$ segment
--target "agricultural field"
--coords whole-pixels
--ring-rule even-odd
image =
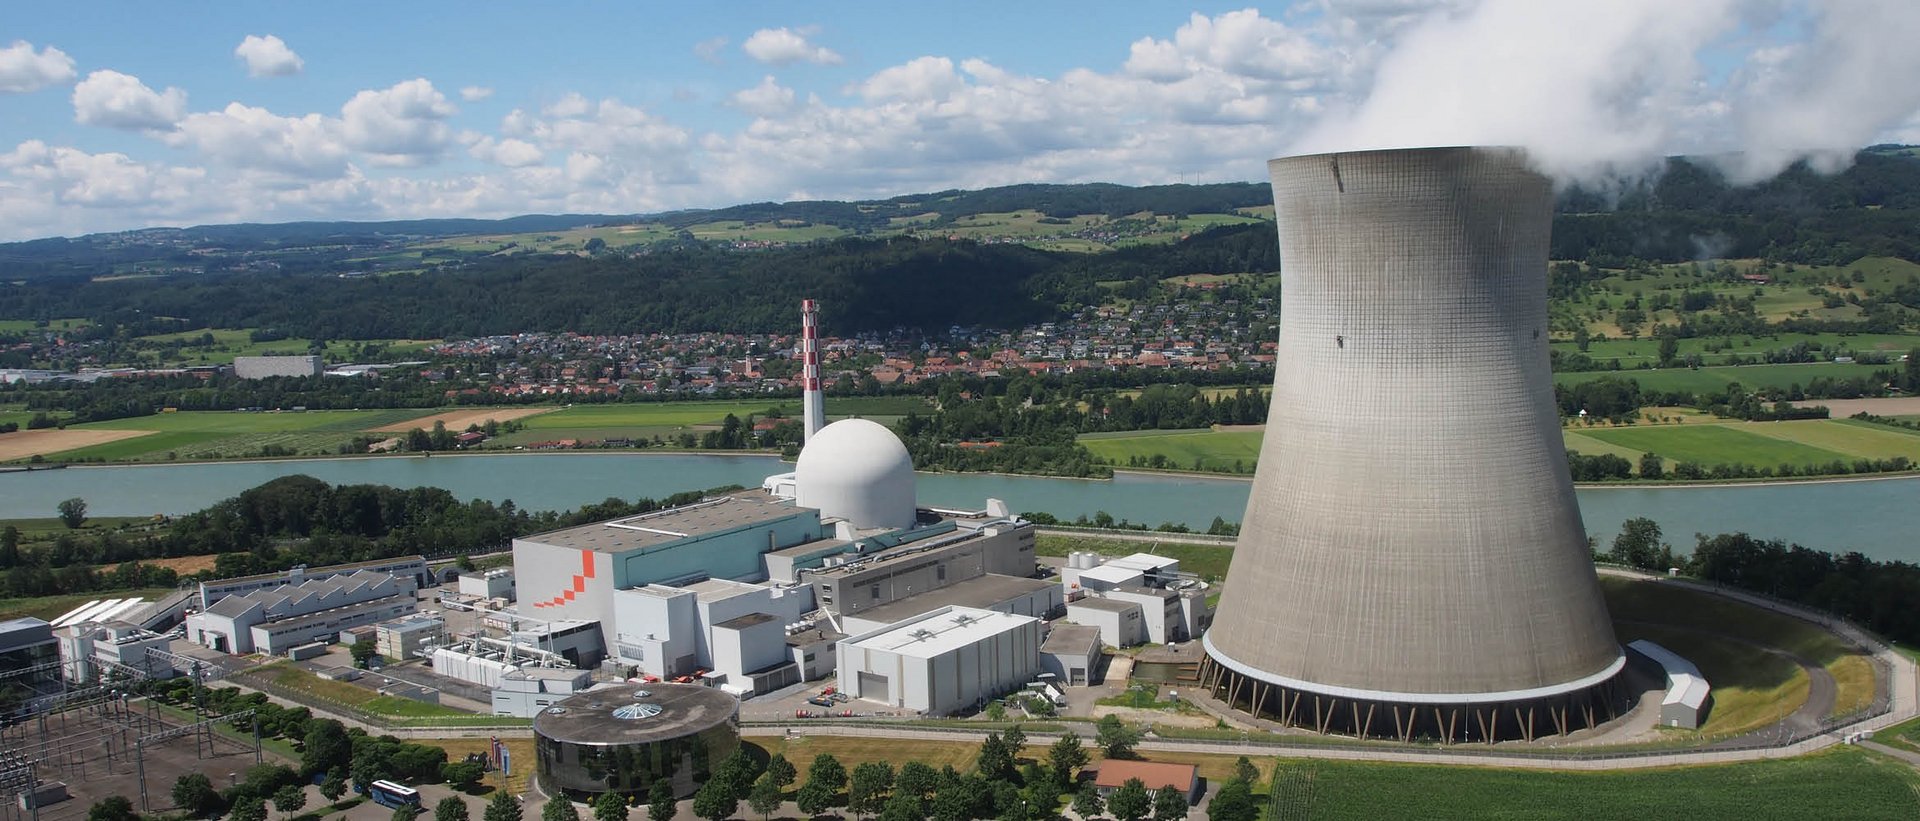
[[[1838,747],[1822,753],[1790,759],[1722,765],[1588,773],[1297,759],[1281,759],[1274,818],[1373,819],[1390,816],[1429,819],[1640,819],[1684,816],[1691,819],[1832,818],[1865,819],[1912,818],[1920,809],[1920,780],[1909,766],[1854,747]]]
[[[38,320],[18,319],[0,319],[0,333],[21,333],[44,328],[54,330],[76,329],[88,326],[91,322],[82,318],[66,318],[51,320],[43,327]]]
[[[1858,320],[1865,316],[1861,302],[1920,277],[1920,265],[1893,257],[1866,257],[1844,266],[1811,266],[1775,265],[1751,259],[1665,265],[1641,272],[1617,271],[1593,283],[1593,292],[1584,299],[1556,304],[1557,313],[1585,325],[1590,332],[1616,339],[1626,338],[1621,312],[1637,301],[1643,316],[1636,330],[1648,335],[1655,324],[1676,324],[1686,315],[1675,306],[1686,293],[1705,293],[1724,300],[1752,301],[1755,314],[1770,323],[1792,318]],[[1766,282],[1733,279],[1729,276],[1765,276]]]
[[[1251,471],[1259,456],[1263,429],[1196,430],[1099,433],[1080,436],[1079,442],[1095,455],[1116,466],[1130,466],[1135,458],[1145,461],[1160,457],[1168,468],[1234,473]]]
[[[1764,356],[1768,351],[1789,348],[1801,343],[1827,351],[1843,350],[1857,353],[1882,353],[1895,359],[1920,345],[1920,335],[1901,334],[1823,334],[1783,333],[1775,336],[1695,337],[1677,340],[1677,356],[1698,355],[1704,365],[1721,365],[1734,356],[1753,358]],[[1637,339],[1611,339],[1590,341],[1585,355],[1597,361],[1618,361],[1623,369],[1633,369],[1645,364],[1649,366],[1658,364],[1660,340],[1645,337]],[[1553,347],[1564,354],[1581,353],[1573,342],[1553,342]]]
[[[159,346],[178,346],[179,356],[165,358],[162,364],[194,365],[231,364],[235,357],[269,355],[305,355],[312,352],[312,340],[295,338],[256,342],[251,339],[252,329],[198,329],[187,331],[141,337],[136,339]],[[329,362],[353,361],[371,347],[379,351],[381,360],[424,355],[426,349],[441,340],[388,339],[359,341],[329,340],[319,352]],[[212,338],[211,344],[204,343],[207,336]],[[159,351],[151,351],[157,360]]]
[[[1672,425],[1570,428],[1563,433],[1568,449],[1591,455],[1610,452],[1636,461],[1641,453],[1656,453],[1671,463],[1686,461],[1704,466],[1739,463],[1770,467],[1788,463],[1801,467],[1862,459],[1886,459],[1901,455],[1920,464],[1920,432],[1846,419],[1774,421],[1770,422],[1721,422]],[[1603,447],[1591,451],[1582,445],[1596,442]]]
[[[234,458],[260,454],[265,447],[284,448],[302,454],[329,454],[371,428],[433,414],[431,409],[397,409],[393,410],[323,410],[295,412],[187,411],[69,426],[63,433],[127,437],[98,444],[37,451],[67,461],[164,461],[172,459]],[[31,454],[8,454],[5,458],[16,459]],[[0,437],[1,444],[17,433]]]

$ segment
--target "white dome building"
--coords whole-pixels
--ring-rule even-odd
[[[801,452],[796,463],[797,505],[819,510],[822,518],[843,518],[859,529],[905,529],[913,526],[917,517],[913,464],[902,441],[886,427],[870,420],[854,418],[838,421],[821,428]]]

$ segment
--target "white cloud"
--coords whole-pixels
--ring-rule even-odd
[[[1172,41],[1144,38],[1132,44],[1125,70],[1133,75],[1165,82],[1183,79],[1203,70],[1221,71],[1246,77],[1276,80],[1319,77],[1337,68],[1338,55],[1318,43],[1306,30],[1293,28],[1250,9],[1226,13],[1214,18],[1196,13],[1177,31]]]
[[[762,29],[755,32],[742,45],[743,50],[755,60],[774,65],[785,65],[802,62],[820,65],[836,65],[844,62],[841,55],[823,46],[816,45],[809,41],[807,32],[782,27],[775,29]]]
[[[257,36],[249,34],[235,49],[233,53],[245,63],[249,76],[260,77],[287,76],[300,73],[304,65],[303,60],[276,35]]]
[[[364,90],[357,94],[341,108],[345,140],[349,147],[370,154],[375,163],[385,165],[415,165],[433,162],[451,143],[451,134],[445,120],[456,112],[455,107],[425,78],[403,81],[385,90]]]
[[[497,140],[487,136],[477,136],[472,139],[468,149],[470,156],[483,161],[511,168],[516,168],[537,165],[543,161],[544,153],[537,146],[523,140],[511,138]]]
[[[460,95],[462,99],[468,102],[476,102],[485,100],[493,96],[495,90],[490,87],[480,86],[467,86],[460,89]]]
[[[38,53],[27,41],[16,41],[0,51],[0,93],[23,93],[35,91],[50,86],[72,82],[76,76],[74,59],[53,46],[45,46]]]
[[[730,105],[748,114],[755,116],[775,116],[791,111],[795,103],[795,92],[790,88],[780,86],[772,75],[766,75],[757,86],[734,93],[727,98]]]
[[[77,123],[124,129],[169,129],[186,114],[187,95],[183,90],[171,87],[162,92],[155,92],[136,77],[111,70],[99,70],[91,73],[75,87],[72,97]]]
[[[348,154],[339,120],[312,113],[301,117],[280,117],[265,109],[234,102],[221,111],[189,114],[166,140],[172,145],[193,148],[212,161],[240,168],[270,171],[304,178],[333,177],[346,171]]]
[[[698,42],[693,46],[693,50],[697,57],[705,62],[716,65],[720,64],[723,51],[730,40],[723,35]]]
[[[852,89],[869,101],[938,99],[945,97],[964,86],[964,82],[955,71],[952,61],[945,57],[919,57],[905,64],[883,69]]]

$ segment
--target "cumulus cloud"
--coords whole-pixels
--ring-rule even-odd
[[[340,121],[314,113],[295,118],[276,115],[267,110],[234,102],[221,111],[189,114],[166,139],[172,146],[193,148],[211,160],[236,167],[268,171],[304,178],[331,177],[346,172],[348,156]]]
[[[157,130],[170,128],[186,114],[187,93],[171,86],[163,92],[156,92],[136,77],[111,70],[99,70],[91,73],[75,87],[72,96],[76,121],[82,124],[134,130]]]
[[[483,161],[511,168],[517,168],[541,164],[544,154],[541,149],[531,143],[515,138],[497,139],[487,136],[475,136],[471,141],[468,148],[469,155]]]
[[[786,65],[803,62],[819,65],[836,65],[843,62],[843,57],[827,47],[815,45],[808,38],[809,32],[782,27],[775,29],[761,29],[752,34],[742,45],[744,51],[751,57],[760,62],[775,65]]]
[[[35,91],[50,86],[72,82],[76,78],[75,64],[72,58],[57,48],[46,46],[36,52],[31,44],[25,41],[16,41],[0,51],[0,93],[23,93]]]
[[[494,94],[494,90],[490,87],[480,86],[465,86],[460,91],[460,95],[462,99],[468,102],[476,102],[488,99]]]
[[[303,60],[278,37],[270,34],[263,36],[249,34],[235,49],[233,54],[245,63],[249,76],[258,77],[288,76],[300,73],[303,69]]]
[[[763,117],[780,115],[792,110],[795,104],[795,93],[792,89],[779,85],[773,76],[767,74],[757,86],[732,93],[728,99],[730,105],[750,115]]]
[[[350,148],[370,154],[375,163],[387,165],[415,165],[433,162],[451,143],[451,134],[445,120],[456,112],[455,107],[425,78],[403,81],[385,90],[365,90],[358,93],[341,108],[345,141]]]

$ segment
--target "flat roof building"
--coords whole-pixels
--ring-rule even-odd
[[[1040,620],[1029,617],[972,608],[946,607],[877,630],[842,638],[837,647],[838,681],[842,691],[859,698],[929,715],[947,715],[979,707],[1030,682],[1039,671]]]

